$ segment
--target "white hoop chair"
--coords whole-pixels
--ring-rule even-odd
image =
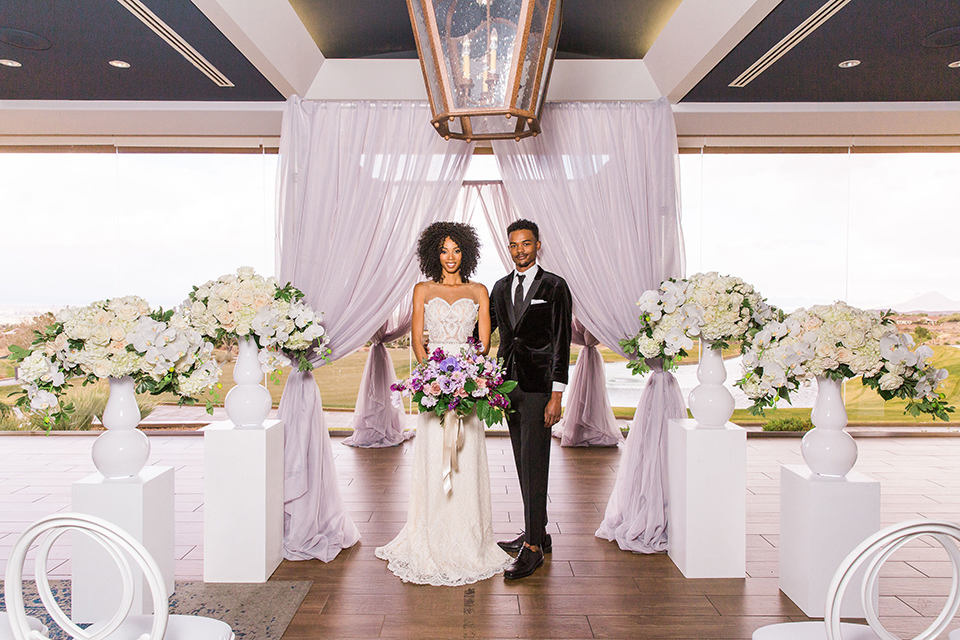
[[[14,640],[15,636],[13,634],[11,618],[4,612],[0,612],[0,640]],[[48,628],[37,619],[29,616],[27,618],[31,631],[36,631],[40,633],[42,638],[48,634]]]
[[[26,615],[22,589],[23,569],[27,554],[34,542],[39,539],[35,568],[35,578],[40,599],[53,620],[67,633],[78,640],[196,640],[233,640],[234,634],[226,623],[209,618],[168,614],[168,601],[163,577],[160,568],[141,543],[119,527],[100,518],[81,513],[64,513],[44,517],[28,527],[17,539],[7,565],[4,584],[8,615],[15,640],[41,640],[47,636],[32,628]],[[120,570],[123,589],[120,605],[112,619],[98,622],[85,629],[78,626],[64,613],[54,598],[46,572],[47,560],[51,548],[58,538],[69,530],[87,535],[103,546]],[[140,568],[149,586],[153,602],[154,615],[128,615],[134,600],[134,580],[130,559]]]
[[[751,637],[756,640],[900,640],[886,629],[879,620],[875,605],[877,600],[879,575],[882,565],[899,549],[912,540],[925,536],[931,537],[941,544],[950,558],[952,570],[952,584],[946,604],[940,614],[928,628],[912,640],[929,640],[937,637],[947,628],[960,606],[960,550],[957,545],[960,540],[960,526],[947,521],[915,519],[893,525],[870,536],[854,549],[841,563],[828,588],[824,621],[773,624],[757,629]],[[841,623],[841,605],[845,593],[856,572],[866,563],[866,570],[860,593],[862,606],[868,625]],[[960,640],[960,631],[953,631],[948,640]]]

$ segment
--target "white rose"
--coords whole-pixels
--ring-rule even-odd
[[[256,273],[253,267],[247,266],[241,266],[237,271],[237,276],[242,280],[248,280],[254,277]]]
[[[891,372],[889,372],[880,377],[879,385],[882,390],[897,390],[903,383],[903,379],[899,376]]]

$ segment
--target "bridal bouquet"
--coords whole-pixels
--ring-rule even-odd
[[[944,420],[953,409],[944,403],[944,396],[935,390],[947,376],[947,370],[934,368],[927,362],[934,352],[925,345],[913,350],[914,342],[910,336],[898,333],[889,313],[858,309],[841,302],[794,311],[782,322],[771,322],[756,334],[744,354],[744,375],[737,383],[754,402],[750,413],[762,413],[764,407],[775,407],[778,398],[789,400],[789,392],[796,389],[802,381],[822,375],[837,381],[860,376],[863,384],[877,390],[883,399],[901,398],[909,401],[904,412],[916,416],[924,412]]]
[[[161,310],[153,311],[144,299],[133,296],[95,302],[83,307],[68,307],[55,315],[55,322],[38,333],[30,348],[9,347],[13,360],[20,365],[24,389],[15,406],[46,414],[46,424],[63,422],[74,407],[61,402],[70,378],[83,377],[85,385],[106,378],[133,377],[139,393],[159,394],[169,391],[179,396],[180,404],[191,404],[218,381],[220,370],[212,355],[213,346],[191,327],[182,313]]]
[[[300,372],[314,369],[308,358],[313,354],[325,356],[328,339],[318,316],[306,303],[300,302],[305,295],[289,283],[281,288],[274,277],[266,278],[259,275],[250,267],[240,267],[236,275],[228,274],[194,288],[184,304],[191,324],[220,347],[229,338],[254,338],[260,351],[261,368],[266,375],[292,363],[284,353],[290,354],[297,361]]]
[[[502,421],[509,406],[507,394],[516,387],[517,381],[504,380],[505,372],[501,363],[491,357],[482,355],[480,345],[471,341],[470,345],[458,355],[448,354],[441,349],[435,350],[427,360],[414,368],[409,378],[391,385],[394,405],[400,406],[402,397],[412,397],[421,412],[433,411],[441,419],[447,411],[454,411],[463,418],[476,409],[478,418],[490,427]]]
[[[646,290],[639,301],[641,329],[634,337],[620,341],[621,349],[637,357],[629,365],[635,374],[643,374],[649,371],[644,358],[657,358],[663,360],[665,370],[675,369],[680,359],[688,355],[687,350],[693,347],[693,338],[698,338],[711,348],[725,348],[732,342],[743,342],[774,317],[774,311],[753,287],[739,278],[711,273],[698,273],[683,280],[667,279],[655,290]]]

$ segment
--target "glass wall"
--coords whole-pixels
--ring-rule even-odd
[[[960,154],[956,153],[844,153],[685,154],[681,156],[682,207],[688,274],[707,270],[739,276],[756,286],[768,300],[786,310],[843,300],[856,307],[895,310],[899,329],[934,347],[936,363],[952,371],[946,390],[956,404],[960,389],[960,286],[960,256],[952,245],[960,234],[960,206],[955,185],[960,183]],[[845,386],[850,423],[882,421],[929,424],[929,418],[918,420],[902,416],[903,403],[885,403],[855,380]],[[812,388],[796,396],[794,407],[811,407],[815,392]]]

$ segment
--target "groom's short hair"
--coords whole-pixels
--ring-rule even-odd
[[[527,230],[531,231],[536,241],[539,241],[539,229],[537,224],[531,221],[524,219],[518,219],[510,224],[507,229],[507,234],[508,236],[514,232],[520,230]]]

